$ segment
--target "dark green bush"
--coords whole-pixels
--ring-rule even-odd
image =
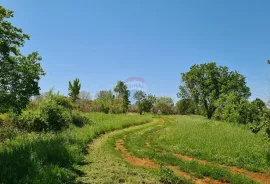
[[[90,119],[85,115],[82,113],[78,111],[72,111],[71,115],[72,119],[72,122],[75,126],[82,127],[86,124],[90,123]]]
[[[71,115],[69,110],[60,105],[58,105],[56,101],[45,101],[41,103],[39,108],[35,109],[28,109],[22,112],[18,119],[18,126],[23,129],[25,129],[29,131],[59,131],[64,129],[68,127],[69,123],[71,123]]]
[[[196,104],[190,99],[182,99],[178,101],[175,106],[176,106],[176,109],[177,113],[184,115],[189,114],[195,114],[196,110]]]
[[[18,124],[19,128],[28,130],[29,131],[44,131],[48,130],[49,126],[47,121],[46,123],[46,120],[44,116],[45,115],[41,113],[39,109],[37,110],[27,110],[23,111],[21,115],[19,116],[18,120]]]
[[[70,111],[66,110],[64,107],[59,105],[53,101],[49,101],[44,103],[43,103],[40,108],[40,111],[45,120],[45,121],[48,125],[48,129],[51,130],[58,131],[67,128],[69,123],[71,122],[71,118]]]

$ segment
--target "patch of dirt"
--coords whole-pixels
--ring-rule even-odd
[[[205,177],[202,179],[195,178],[185,172],[179,170],[175,167],[170,165],[171,166],[168,166],[169,169],[173,171],[175,175],[184,177],[185,179],[190,180],[196,183],[197,184],[224,184],[224,183],[220,181],[214,180],[208,177]]]
[[[232,172],[241,174],[245,175],[254,180],[263,184],[270,184],[270,176],[266,173],[257,173],[245,170],[245,169],[233,167],[225,166],[228,167]]]
[[[132,153],[127,152],[127,149],[123,146],[124,142],[124,140],[122,139],[120,139],[116,141],[116,147],[122,154],[125,160],[131,164],[137,166],[141,166],[150,168],[154,169],[158,169],[161,167],[157,164],[156,164],[150,160],[148,159],[143,159],[133,156]]]
[[[187,161],[195,161],[202,164],[209,164],[209,162],[205,160],[201,160],[194,158],[184,155],[178,154],[172,154],[176,157]]]
[[[163,118],[161,118],[161,123],[164,124],[165,124],[165,119]]]
[[[145,144],[147,147],[151,147],[151,146],[150,142],[146,142]]]
[[[241,174],[246,176],[255,181],[259,182],[263,184],[270,184],[270,176],[266,173],[259,173],[253,172],[240,168],[232,167],[230,166],[220,165],[204,160],[202,160],[198,159],[183,155],[179,154],[172,154],[176,157],[187,161],[195,161],[199,163],[204,164],[214,165],[226,168],[230,170],[232,171],[230,172]]]

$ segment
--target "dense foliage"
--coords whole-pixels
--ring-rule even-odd
[[[72,123],[77,126],[82,126],[88,122],[87,118],[82,114],[78,112],[73,110],[73,105],[69,99],[59,94],[55,94],[51,91],[46,95],[45,95],[43,99],[36,102],[35,103],[34,107],[29,106],[26,110],[22,111],[22,114],[18,116],[18,127],[30,131],[59,131],[67,128]]]
[[[144,112],[151,112],[151,111],[155,104],[156,100],[155,96],[154,96],[150,94],[148,95],[142,91],[136,91],[133,97],[136,101],[136,105],[138,106],[138,110],[141,115]]]
[[[229,71],[228,67],[222,66],[218,66],[213,62],[205,64],[194,65],[190,68],[190,72],[182,73],[182,79],[183,85],[180,86],[178,96],[184,99],[190,99],[195,102],[198,106],[203,109],[209,119],[212,117],[217,108],[216,103],[219,98],[223,95],[228,94],[232,92],[239,98],[243,99],[247,99],[250,95],[250,91],[246,84],[245,77],[235,71]]]
[[[196,110],[197,108],[195,102],[190,99],[182,99],[180,100],[175,104],[177,113],[183,115],[192,114],[196,114]]]
[[[39,62],[41,58],[37,52],[34,52],[26,56],[22,55],[20,51],[20,47],[24,46],[24,42],[30,38],[29,35],[23,33],[22,29],[15,27],[7,20],[13,17],[13,11],[7,10],[2,6],[0,6],[0,69],[0,112],[6,112],[10,111],[19,112],[27,105],[31,96],[39,94],[39,89],[38,82],[45,73],[41,67]]]
[[[154,108],[154,112],[156,113],[167,114],[173,114],[174,112],[174,103],[172,98],[168,97],[157,97],[156,100],[156,104]]]

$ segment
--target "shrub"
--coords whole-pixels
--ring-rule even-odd
[[[0,126],[4,126],[2,125],[9,123],[11,120],[10,116],[7,114],[0,114]]]
[[[196,106],[194,102],[190,99],[182,99],[178,101],[175,106],[176,108],[177,113],[184,115],[189,114],[195,114],[196,110]]]
[[[53,102],[54,101],[59,105],[69,109],[73,109],[74,106],[70,99],[64,96],[60,95],[54,95],[52,98]]]
[[[126,109],[125,111],[125,107],[122,99],[114,99],[113,102],[109,108],[109,113],[116,114],[125,113]]]
[[[14,123],[14,119],[11,115],[7,114],[0,114],[0,142],[5,141],[3,140],[14,138],[19,132],[15,126]]]
[[[68,125],[71,121],[71,116],[69,111],[64,108],[64,107],[59,105],[53,101],[49,101],[41,105],[40,110],[40,111],[44,117],[45,120],[48,124],[48,129],[58,131],[68,127]]]
[[[44,131],[48,130],[48,124],[46,121],[46,119],[41,115],[45,115],[40,112],[40,110],[25,110],[25,112],[24,110],[20,116],[19,115],[18,122],[19,120],[18,124],[19,128],[25,129],[29,131]]]
[[[22,112],[18,119],[18,126],[29,131],[58,131],[67,128],[72,119],[71,120],[71,115],[69,110],[60,105],[58,105],[56,101],[43,101],[38,109],[28,109]]]
[[[71,115],[72,117],[72,122],[75,126],[82,127],[86,124],[87,124],[91,121],[90,120],[87,116],[82,113],[78,111],[72,111]]]
[[[130,104],[132,105],[129,105],[128,112],[133,113],[139,113],[139,110],[138,105],[134,104]]]

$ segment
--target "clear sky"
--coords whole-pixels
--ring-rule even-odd
[[[269,11],[270,1],[266,0],[185,0],[76,0],[1,0],[0,4],[15,11],[15,17],[11,20],[16,26],[21,28],[31,36],[31,40],[27,42],[22,52],[27,53],[37,50],[43,58],[42,65],[47,74],[41,81],[40,85],[43,93],[53,87],[62,93],[67,95],[68,81],[78,77],[82,83],[82,89],[92,93],[104,89],[112,89],[118,80],[125,80],[129,77],[135,76],[143,78],[147,82],[148,92],[160,96],[169,96],[177,100],[176,95],[180,81],[180,73],[188,71],[191,65],[213,61],[220,65],[226,65],[232,70],[236,70],[247,77],[247,81],[252,93],[252,99],[258,97],[264,100],[270,99],[270,65],[267,65],[267,61],[270,57],[270,15]]]

